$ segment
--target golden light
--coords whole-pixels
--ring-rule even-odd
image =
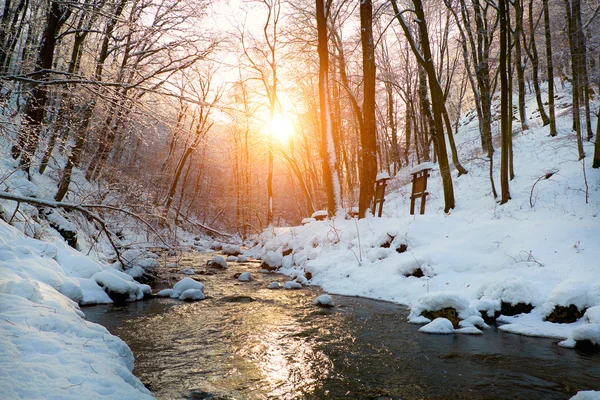
[[[294,134],[294,125],[290,119],[281,114],[275,114],[271,123],[272,136],[281,142],[284,143],[288,142],[289,138]]]

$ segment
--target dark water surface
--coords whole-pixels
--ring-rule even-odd
[[[478,336],[462,335],[428,335],[417,332],[419,326],[405,323],[408,313],[405,307],[369,299],[333,296],[337,306],[329,311],[318,308],[311,303],[321,292],[317,287],[294,291],[265,289],[269,281],[286,281],[284,276],[258,273],[258,264],[230,264],[229,271],[215,271],[203,266],[209,256],[195,253],[185,253],[178,267],[192,267],[198,272],[216,274],[193,276],[206,284],[207,300],[191,304],[169,299],[156,299],[120,306],[106,305],[83,308],[88,320],[100,323],[127,342],[135,355],[135,373],[158,399],[200,398],[223,399],[547,399],[567,399],[579,390],[600,390],[600,354],[589,355],[558,347],[553,340],[512,335],[493,328]],[[248,283],[237,282],[232,275],[250,270],[255,279]]]

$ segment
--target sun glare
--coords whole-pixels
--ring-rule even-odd
[[[294,132],[294,126],[291,120],[280,114],[276,114],[271,122],[271,126],[273,137],[283,143],[287,142]]]

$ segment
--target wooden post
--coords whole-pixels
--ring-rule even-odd
[[[426,200],[428,193],[426,190],[427,188],[427,178],[430,176],[428,172],[431,168],[429,165],[423,165],[422,167],[418,166],[413,169],[412,176],[413,176],[412,183],[412,189],[410,210],[410,214],[414,216],[415,203],[415,199],[420,198],[421,200],[420,210],[420,214],[425,214]]]
[[[371,211],[373,215],[375,215],[378,203],[379,205],[379,209],[377,214],[378,218],[382,216],[383,206],[385,199],[385,194],[386,182],[391,178],[386,174],[377,180],[375,184],[374,198]]]

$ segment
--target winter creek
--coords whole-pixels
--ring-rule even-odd
[[[101,324],[127,342],[135,356],[135,373],[158,399],[342,399],[567,399],[578,391],[600,389],[600,354],[589,355],[556,346],[556,340],[526,337],[505,333],[494,328],[486,330],[483,335],[429,335],[416,332],[420,326],[406,323],[407,308],[395,304],[361,298],[334,296],[335,309],[320,309],[311,303],[322,291],[316,287],[306,287],[300,290],[270,290],[265,288],[270,281],[284,282],[289,279],[281,275],[260,273],[258,263],[231,264],[227,271],[209,269],[204,263],[215,254],[187,253],[181,256],[177,270],[192,266],[197,274],[192,277],[205,283],[207,300],[191,303],[170,299],[153,299],[120,306],[104,305],[83,308],[88,320]],[[251,270],[254,280],[247,283],[238,282],[232,275]],[[213,271],[214,275],[198,274]]]

